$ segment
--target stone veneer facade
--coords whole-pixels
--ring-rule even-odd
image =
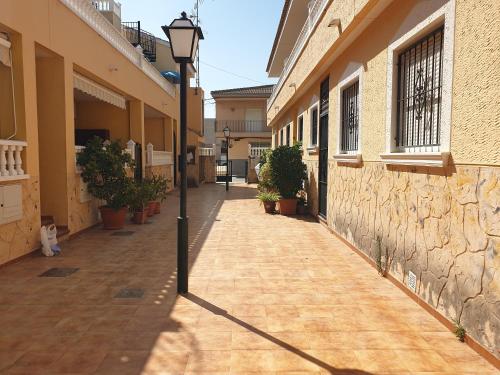
[[[457,319],[466,329],[468,334],[497,356],[500,341],[500,168],[484,166],[454,166],[442,169],[420,167],[388,166],[378,162],[367,163],[359,167],[342,166],[331,160],[329,166],[327,226],[344,238],[376,262],[380,253],[389,273],[401,282],[407,284],[408,272],[412,271],[417,277],[416,294],[450,320]],[[313,213],[317,212],[317,192],[316,187],[317,161],[306,161],[309,172],[309,200],[312,204]]]

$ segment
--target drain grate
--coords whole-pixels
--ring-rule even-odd
[[[110,234],[113,236],[121,236],[125,237],[126,236],[130,236],[134,234],[136,232],[134,231],[117,231]]]
[[[119,291],[114,297],[115,298],[137,299],[138,299],[142,298],[144,294],[144,290],[143,289],[131,288],[124,288]]]
[[[52,268],[39,275],[39,277],[66,277],[78,271],[80,269],[78,268]]]

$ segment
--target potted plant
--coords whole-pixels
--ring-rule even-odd
[[[275,192],[271,192],[263,191],[257,195],[257,197],[261,202],[264,206],[265,210],[265,212],[270,214],[275,212],[276,207],[276,203],[280,198],[279,194]]]
[[[133,186],[133,191],[132,196],[130,202],[130,210],[133,215],[133,222],[137,224],[144,224],[147,219],[149,210],[148,208],[148,204],[151,199],[153,190],[150,182],[146,181],[139,182],[135,182]]]
[[[167,195],[168,184],[170,180],[160,175],[154,175],[150,180],[153,186],[154,193],[153,204],[153,213],[158,215],[161,211],[161,203],[166,199]]]
[[[297,203],[297,214],[302,215],[303,215],[307,214],[308,210],[308,207],[306,198],[306,194],[304,190],[301,190],[299,193]]]
[[[280,213],[283,215],[291,215],[296,214],[297,208],[297,193],[303,189],[303,182],[307,175],[306,170],[306,166],[302,161],[302,154],[298,143],[293,146],[281,146],[273,150],[269,157],[269,161],[271,172],[271,183],[275,186],[281,197],[279,200]]]
[[[82,169],[81,176],[83,180],[87,185],[88,191],[96,198],[105,202],[105,204],[99,207],[101,214],[104,229],[114,230],[123,228],[125,223],[127,208],[132,190],[132,179],[127,177],[125,167],[128,166],[133,167],[134,163],[131,157],[128,153],[124,153],[118,141],[106,142],[98,136],[87,143],[86,147],[77,155],[77,163]]]

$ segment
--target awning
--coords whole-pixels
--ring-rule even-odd
[[[0,38],[0,63],[8,67],[11,67],[11,63],[10,52],[11,43],[1,37]]]
[[[122,109],[126,109],[126,99],[122,95],[118,94],[95,82],[75,72],[74,73],[74,88],[75,88],[102,101],[106,102]]]

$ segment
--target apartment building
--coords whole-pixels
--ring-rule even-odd
[[[162,174],[175,182],[178,144],[178,89],[160,73],[175,71],[176,66],[171,59],[168,43],[146,34],[135,25],[123,24],[121,18],[121,6],[113,0],[45,0],[29,1],[7,0],[2,2],[0,14],[0,195],[2,202],[0,212],[0,264],[13,260],[38,248],[41,222],[54,221],[62,234],[73,235],[97,223],[99,219],[96,201],[87,192],[75,163],[75,156],[89,138],[97,135],[107,139],[119,140],[125,152],[130,152],[139,164],[141,175]],[[191,111],[190,127],[196,134],[189,141],[196,146],[202,127],[202,89],[189,88],[190,105],[200,109]],[[135,31],[141,39],[138,43],[133,39]],[[162,44],[163,50],[153,48],[157,43]],[[143,42],[146,35],[150,36],[150,43]]]
[[[312,212],[322,223],[372,262],[387,268],[389,277],[449,327],[454,319],[464,326],[477,349],[498,359],[500,343],[500,273],[500,102],[497,82],[500,77],[498,36],[500,32],[500,1],[437,0],[429,1],[354,0],[342,1],[330,0],[292,1],[286,0],[267,68],[268,76],[280,78],[267,104],[268,127],[273,131],[273,146],[303,142],[303,159],[308,168],[307,194]]]
[[[256,86],[212,91],[211,94],[215,101],[216,107],[215,133],[216,137],[217,158],[221,164],[226,162],[227,149],[229,146],[229,155],[231,175],[244,178],[247,174],[249,157],[254,156],[262,150],[270,148],[271,142],[271,131],[266,125],[266,103],[272,91],[273,85]],[[224,134],[224,128],[230,129],[230,140],[228,145]]]

